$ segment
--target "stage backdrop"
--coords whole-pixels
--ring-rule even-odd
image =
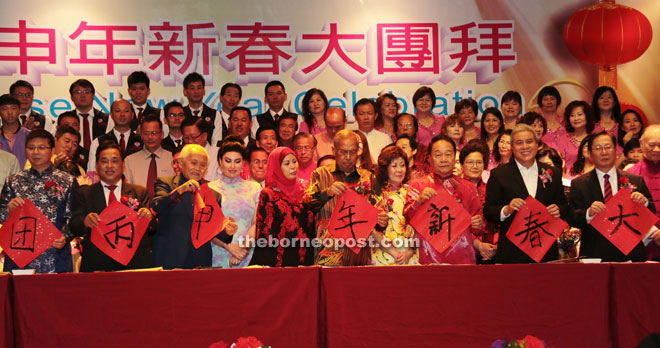
[[[580,62],[569,53],[562,40],[562,28],[567,19],[577,10],[595,4],[597,0],[528,0],[432,0],[420,1],[367,0],[305,1],[299,0],[261,1],[257,0],[223,1],[130,0],[69,2],[35,0],[14,2],[0,13],[0,83],[6,91],[15,79],[25,79],[36,85],[34,109],[54,117],[72,106],[68,93],[69,84],[77,78],[89,78],[96,86],[96,106],[107,112],[112,100],[127,96],[126,76],[135,70],[145,70],[152,80],[150,103],[159,108],[172,99],[182,100],[182,79],[187,74],[196,70],[207,79],[206,104],[218,108],[220,86],[233,80],[244,86],[242,103],[257,113],[265,111],[263,86],[270,79],[280,79],[286,85],[289,109],[298,112],[305,91],[313,87],[324,89],[333,106],[345,106],[352,119],[352,105],[361,97],[376,97],[381,91],[391,91],[401,99],[402,111],[412,112],[411,97],[420,84],[432,86],[438,96],[434,112],[445,115],[452,113],[455,103],[462,98],[476,98],[482,110],[489,106],[498,106],[501,95],[511,88],[523,94],[525,110],[534,106],[536,93],[545,83],[557,86],[564,101],[560,109],[574,99],[590,100],[598,81],[597,67]],[[654,39],[646,53],[636,60],[618,67],[619,97],[623,102],[639,106],[653,123],[659,120],[660,101],[654,93],[660,79],[660,47]],[[653,25],[660,22],[660,1],[618,0],[619,4],[630,6],[644,13]]]

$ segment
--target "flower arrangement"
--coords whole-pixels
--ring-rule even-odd
[[[527,335],[524,339],[517,339],[511,340],[501,339],[494,342],[491,346],[491,348],[544,348],[548,346],[545,343],[545,342],[531,335]]]
[[[349,185],[349,189],[350,188],[354,189],[357,193],[362,195],[371,191],[371,185],[369,181],[365,180],[366,181],[360,181],[356,184]]]
[[[635,189],[636,191],[637,187],[631,183],[627,177],[623,176],[621,176],[620,178],[619,176],[618,182],[619,188],[623,188],[627,189],[632,193]]]
[[[573,258],[578,256],[577,244],[578,244],[581,238],[581,231],[576,228],[568,228],[562,232],[558,239],[558,244],[561,258]]]
[[[45,188],[48,193],[58,198],[63,197],[65,193],[65,189],[54,181],[50,180],[45,183]]]
[[[216,343],[211,344],[209,348],[270,348],[270,346],[264,344],[255,337],[249,336],[251,337],[243,337],[239,338],[236,342],[230,345],[227,344],[222,341],[214,342]]]
[[[552,182],[552,176],[553,174],[552,169],[547,169],[543,168],[541,171],[541,174],[539,174],[539,177],[541,181],[544,188],[545,188],[546,184]]]
[[[126,195],[122,195],[120,199],[120,202],[123,204],[136,211],[139,207],[139,203],[138,199],[134,198],[132,198]]]

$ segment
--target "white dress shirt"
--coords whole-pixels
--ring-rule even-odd
[[[369,148],[373,163],[377,163],[379,155],[383,148],[384,148],[392,143],[391,137],[384,132],[373,129],[367,133],[361,131],[365,136],[367,140]]]
[[[106,206],[109,205],[109,204],[108,199],[109,201],[110,190],[105,186],[109,186],[110,185],[106,183],[103,181],[99,181],[102,186],[105,198]],[[115,198],[119,201],[121,200],[122,184],[122,180],[120,180],[114,185],[118,186],[114,189]]]
[[[538,184],[539,177],[538,176],[539,174],[537,162],[535,161],[531,167],[527,168],[514,159],[529,195],[535,197],[536,192]],[[500,215],[500,220],[503,221],[507,219],[511,214],[507,215],[503,212],[506,206],[502,208]]]
[[[128,183],[147,187],[147,182],[149,170],[151,163],[151,153],[145,147],[142,150],[126,157],[124,164],[124,173],[126,180]],[[175,175],[172,164],[172,154],[160,147],[155,152],[154,150],[157,171],[156,173],[157,177],[171,176]]]

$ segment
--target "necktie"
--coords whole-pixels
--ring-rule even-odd
[[[200,111],[201,110],[194,110],[193,112],[195,117],[199,117]]]
[[[90,130],[90,126],[88,116],[90,115],[87,113],[81,113],[83,114],[79,114],[83,117],[83,146],[84,148],[89,150],[91,145],[91,141]]]
[[[120,140],[119,144],[122,151],[122,154],[124,154],[126,149],[126,146],[124,134],[121,134],[120,136]]]
[[[138,109],[138,114],[137,119],[138,125],[140,125],[142,120],[143,112],[143,108],[141,107],[136,108]]]
[[[154,189],[155,181],[157,177],[157,172],[156,155],[152,153],[150,156],[151,160],[148,172],[147,179],[147,187],[150,198],[154,196]]]
[[[274,116],[275,123],[276,122],[277,122],[279,118],[279,114],[276,113]]]
[[[115,196],[114,191],[117,187],[117,185],[105,185],[106,188],[109,189],[108,204],[108,205],[113,202],[116,201],[117,201],[116,194]]]
[[[178,148],[181,146],[182,142],[182,140],[180,139],[176,139],[175,141],[177,149]]]
[[[604,180],[604,200],[606,204],[612,197],[612,188],[609,179],[610,178],[609,174],[606,174],[603,176]]]
[[[21,124],[24,128],[27,121],[27,115],[21,115],[20,114]]]

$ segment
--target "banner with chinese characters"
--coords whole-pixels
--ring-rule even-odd
[[[272,79],[280,79],[286,85],[288,109],[300,113],[302,96],[312,87],[324,90],[332,106],[345,107],[350,120],[354,103],[362,97],[375,98],[381,92],[393,92],[399,99],[402,112],[413,112],[412,95],[420,85],[431,85],[437,96],[434,113],[445,115],[453,113],[454,104],[465,97],[478,100],[481,111],[490,106],[499,107],[501,96],[508,90],[518,90],[523,96],[523,112],[536,106],[536,94],[545,84],[555,85],[563,95],[560,110],[573,99],[589,100],[598,82],[597,67],[580,62],[571,55],[563,42],[561,28],[568,18],[579,9],[594,4],[596,0],[519,1],[497,0],[420,0],[410,4],[392,0],[342,0],[329,2],[293,0],[266,2],[255,0],[221,2],[208,0],[182,3],[172,0],[138,2],[123,0],[66,6],[54,1],[36,0],[12,3],[11,10],[0,13],[0,81],[6,89],[17,79],[27,80],[35,86],[33,110],[55,117],[72,106],[67,88],[77,78],[90,79],[96,86],[96,107],[107,112],[112,101],[127,96],[126,76],[136,70],[145,71],[152,81],[150,103],[157,108],[174,99],[182,100],[182,80],[190,72],[199,72],[206,80],[206,104],[218,109],[220,88],[225,82],[236,82],[243,87],[242,105],[249,107],[253,114],[265,112],[263,84]],[[654,40],[645,54],[635,61],[618,67],[619,100],[640,107],[652,121],[657,121],[660,102],[652,92],[654,81],[660,80],[660,70],[651,68],[660,57],[659,40]],[[646,14],[651,23],[660,23],[660,13],[650,0],[618,0],[621,4],[633,7]]]

